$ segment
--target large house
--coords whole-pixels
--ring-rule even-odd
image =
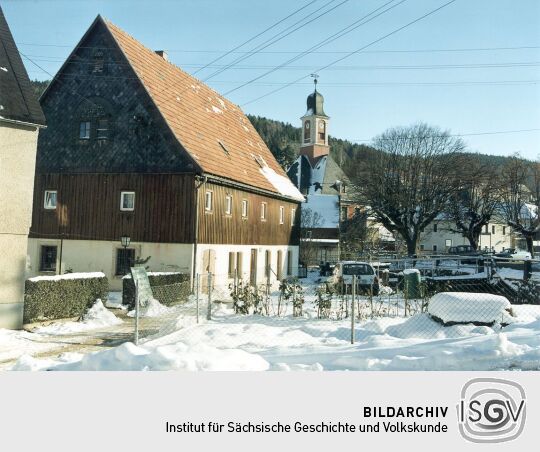
[[[45,124],[45,118],[31,87],[28,76],[3,13],[0,8],[0,190],[2,194],[0,200],[0,328],[18,328],[22,326],[24,289],[27,249],[27,238],[31,220],[32,196],[38,132]]]
[[[63,273],[67,271],[104,271],[114,289],[120,287],[122,277],[137,258],[151,258],[146,264],[152,271],[177,271],[191,274],[213,272],[216,280],[225,284],[237,275],[255,284],[297,274],[299,227],[299,205],[303,197],[290,181],[240,108],[168,61],[166,51],[152,51],[110,22],[98,15],[40,99],[49,127],[39,138],[34,197],[34,212],[29,244],[29,258],[33,274]]]
[[[334,262],[340,259],[340,221],[348,218],[351,214],[352,201],[347,198],[347,188],[348,180],[343,171],[330,155],[330,147],[328,141],[329,118],[324,111],[324,99],[321,93],[317,91],[315,83],[315,90],[307,98],[307,112],[301,117],[302,125],[301,143],[299,156],[290,167],[287,173],[292,182],[306,198],[306,202],[302,206],[302,240],[304,248],[308,251],[302,257],[305,265],[312,265],[321,262]]]

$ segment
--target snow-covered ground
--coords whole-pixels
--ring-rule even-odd
[[[307,292],[303,317],[283,316],[237,315],[226,302],[214,308],[211,321],[206,321],[202,315],[200,324],[195,323],[193,299],[178,308],[166,308],[163,317],[147,319],[161,324],[161,333],[147,339],[139,346],[129,343],[91,353],[70,353],[44,358],[31,357],[40,351],[27,345],[37,333],[14,332],[12,336],[0,330],[0,356],[4,346],[23,347],[24,353],[10,368],[14,370],[304,370],[500,370],[507,369],[540,370],[540,305],[511,306],[515,319],[511,325],[477,326],[473,324],[445,326],[433,320],[429,314],[419,312],[404,318],[401,300],[386,296],[387,304],[397,306],[395,311],[381,310],[387,317],[366,318],[355,325],[355,345],[350,343],[350,318],[317,319],[313,305],[316,295],[311,290]],[[312,274],[310,282],[315,285],[316,276]],[[122,325],[112,325],[111,331]]]

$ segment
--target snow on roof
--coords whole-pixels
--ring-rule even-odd
[[[316,226],[320,228],[339,228],[339,199],[338,195],[318,195],[312,194],[307,197],[307,201],[304,208],[309,209],[317,213],[321,216],[321,224]]]
[[[284,176],[280,175],[275,171],[267,165],[261,165],[260,171],[266,178],[274,187],[278,192],[287,197],[289,197],[299,201],[305,201],[304,196],[300,192],[292,183],[289,178]]]

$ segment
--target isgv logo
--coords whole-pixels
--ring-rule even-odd
[[[461,400],[457,407],[459,428],[460,433],[466,440],[477,443],[496,443],[510,441],[518,437],[523,432],[526,416],[526,399],[524,390],[521,385],[511,381],[494,378],[476,378],[465,384],[461,392]]]

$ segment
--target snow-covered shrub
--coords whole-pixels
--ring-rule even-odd
[[[302,316],[303,312],[303,305],[305,300],[304,295],[304,291],[303,287],[296,278],[288,278],[290,279],[285,279],[281,282],[279,287],[280,295],[285,302],[291,301],[293,308],[293,316]]]
[[[540,283],[530,280],[526,281],[517,281],[513,284],[516,286],[516,293],[513,298],[513,302],[517,304],[540,304]]]
[[[232,285],[230,287],[231,291],[230,295],[233,300],[233,307],[236,314],[261,314],[264,312],[263,293],[259,288],[253,286],[248,282],[239,280],[236,286]]]
[[[331,314],[332,303],[333,293],[328,290],[326,285],[319,285],[316,289],[315,293],[316,295],[314,302],[317,308],[317,312],[318,318],[330,318]]]
[[[173,304],[186,301],[191,291],[190,282],[190,275],[176,272],[148,272],[148,277],[154,298],[164,305],[169,306]],[[125,275],[122,281],[122,304],[127,305],[130,309],[134,309],[135,305],[135,287],[131,275]]]
[[[56,319],[82,316],[98,299],[106,299],[109,287],[108,280],[103,273],[71,273],[63,275],[49,276],[41,276],[25,280],[24,322],[29,323],[35,321],[49,319]]]

